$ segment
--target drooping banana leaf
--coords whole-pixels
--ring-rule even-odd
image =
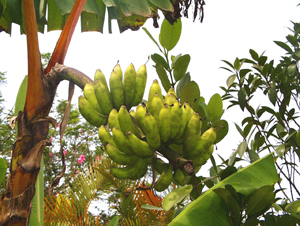
[[[147,19],[153,18],[154,22],[154,26],[158,26],[157,24],[158,10],[162,11],[165,17],[172,23],[179,17],[182,16],[188,17],[187,10],[193,4],[195,4],[194,8],[198,10],[198,5],[203,3],[200,1],[194,1],[191,5],[182,0],[178,1],[170,0],[87,0],[82,13],[81,22],[81,31],[96,31],[103,32],[103,26],[105,18],[105,13],[108,12],[108,22],[110,32],[111,19],[117,19],[120,32],[122,32],[128,29],[136,30],[144,24]],[[43,33],[45,25],[47,24],[47,31],[62,30],[76,0],[47,0],[35,0],[34,3],[35,4],[36,18],[38,25],[38,30]],[[3,31],[11,35],[11,24],[14,23],[18,24],[22,33],[26,33],[22,0],[0,0],[0,32]],[[48,14],[48,18],[46,18],[45,14]]]

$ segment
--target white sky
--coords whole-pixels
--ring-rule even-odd
[[[216,0],[212,1],[206,0],[204,21],[202,25],[198,20],[192,23],[192,12],[190,12],[190,19],[183,19],[183,29],[181,38],[177,46],[171,51],[171,55],[184,54],[191,54],[191,60],[188,70],[191,74],[193,80],[199,84],[201,93],[207,100],[215,93],[224,94],[218,86],[226,86],[226,79],[231,75],[219,67],[226,65],[220,61],[224,59],[233,62],[235,58],[250,57],[249,48],[253,49],[260,54],[265,50],[270,59],[280,60],[279,56],[285,52],[272,41],[276,40],[286,41],[285,36],[289,34],[288,27],[292,27],[291,21],[299,22],[300,16],[300,8],[295,6],[300,2],[295,0],[284,1],[276,0],[254,0],[250,1],[240,0]],[[119,59],[123,72],[131,62],[135,65],[136,70],[147,61],[149,54],[159,53],[157,48],[142,29],[134,32],[127,31],[120,35],[115,22],[113,34],[108,34],[106,25],[103,34],[97,32],[79,33],[81,29],[77,28],[69,48],[65,61],[65,65],[78,69],[92,78],[97,68],[101,69],[108,79],[111,71]],[[1,88],[8,109],[13,107],[19,86],[23,78],[27,73],[27,62],[26,37],[19,35],[18,27],[14,25],[11,37],[4,33],[0,33],[0,72],[7,72],[7,85]],[[221,154],[225,151],[230,151],[237,146],[241,140],[232,121],[240,124],[243,117],[238,107],[225,111],[223,118],[229,122],[230,129],[229,134],[224,141],[219,144],[217,153],[228,159],[229,154]],[[53,31],[45,34],[39,34],[40,53],[52,52],[61,31]],[[148,75],[147,91],[151,85],[153,80],[158,78],[152,66],[154,62],[150,61],[147,63]],[[144,25],[152,34],[154,38],[158,40],[159,29],[153,28],[151,19]],[[67,98],[67,83],[63,82],[59,88],[58,93],[60,98]],[[81,91],[77,87],[73,102],[75,103]],[[146,91],[145,98],[149,95]],[[158,22],[161,24],[162,18]]]

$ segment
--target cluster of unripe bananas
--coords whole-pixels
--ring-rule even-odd
[[[145,66],[142,66],[136,73],[128,72],[133,66],[129,66],[124,75],[124,81],[122,85],[122,73],[118,64],[112,73],[110,80],[110,96],[107,86],[103,82],[105,78],[101,72],[97,71],[95,77],[95,85],[85,85],[89,87],[84,87],[84,97],[79,97],[79,109],[81,113],[90,123],[99,127],[99,137],[107,154],[121,167],[111,167],[111,172],[116,178],[123,179],[138,179],[143,177],[146,173],[150,164],[160,175],[153,185],[157,191],[164,191],[172,182],[181,186],[188,183],[191,175],[197,173],[200,168],[210,157],[214,149],[214,143],[216,139],[216,130],[212,127],[205,131],[201,135],[202,120],[199,114],[193,110],[191,106],[187,103],[181,104],[177,97],[172,87],[164,98],[162,94],[161,87],[156,79],[150,88],[147,104],[143,105],[141,104],[145,87],[147,74]],[[125,83],[125,78],[133,73],[136,77],[135,82],[131,86],[132,96],[126,97],[125,86],[130,83]],[[122,91],[124,98],[120,98],[121,94],[118,96],[114,88],[112,80],[116,80],[119,81],[119,85],[114,87],[119,87]],[[139,86],[137,85],[138,77],[142,78]],[[138,104],[135,111],[129,109]],[[105,87],[106,92],[100,91],[102,86]],[[116,78],[117,71],[119,71],[119,79]],[[168,162],[164,161],[163,158],[167,158]],[[90,114],[96,112],[97,116]],[[98,109],[93,105],[100,106]],[[97,74],[101,74],[101,79]]]
[[[147,79],[147,75],[146,66],[142,65],[136,72],[133,64],[130,64],[125,71],[124,76],[119,64],[114,67],[109,80],[109,88],[105,76],[99,69],[96,72],[94,78],[94,84],[87,83],[84,88],[83,91],[84,96],[80,96],[78,102],[79,106],[79,110],[83,117],[91,124],[98,127],[102,125],[106,125],[108,121],[108,116],[112,109],[119,109],[123,105],[125,105],[127,109],[131,109],[132,106],[136,106],[141,102],[143,97]]]

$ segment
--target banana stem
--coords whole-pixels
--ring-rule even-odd
[[[192,175],[194,174],[194,170],[193,163],[191,160],[188,160],[179,155],[179,154],[171,149],[167,146],[162,146],[158,151],[174,165],[174,168],[180,168],[184,170],[187,174]]]
[[[48,74],[47,76],[48,80],[49,78],[58,84],[60,82],[63,80],[67,80],[72,82],[76,85],[82,89],[83,89],[86,84],[88,83],[92,85],[94,85],[94,84],[93,80],[83,73],[73,68],[65,66],[61,64],[57,63],[51,70]]]

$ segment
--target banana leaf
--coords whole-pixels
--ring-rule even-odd
[[[233,174],[214,186],[203,194],[197,199],[191,203],[175,218],[171,221],[170,226],[185,225],[211,226],[218,225],[229,226],[230,222],[228,221],[227,206],[223,200],[214,190],[218,188],[224,188],[228,184],[232,185],[237,192],[247,195],[259,188],[263,186],[275,184],[279,179],[274,163],[273,155],[271,153],[265,157],[256,161],[250,165]]]
[[[81,15],[81,31],[98,31],[103,33],[103,27],[105,20],[105,13],[108,12],[107,20],[109,32],[111,32],[111,19],[117,19],[120,32],[122,32],[128,29],[137,30],[144,24],[147,19],[152,18],[154,27],[158,27],[158,10],[160,10],[168,21],[172,24],[179,18],[182,16],[189,18],[188,13],[189,6],[194,10],[193,14],[194,22],[200,8],[203,11],[204,1],[185,1],[181,0],[177,1],[171,0],[87,0]],[[46,25],[48,31],[57,30],[62,30],[65,24],[75,2],[75,0],[34,0],[36,19],[38,26],[38,31],[43,33]],[[12,23],[20,24],[20,30],[22,34],[26,33],[22,0],[0,0],[0,32],[3,31],[11,35],[11,29]],[[203,18],[203,12],[199,15],[201,23]],[[46,20],[46,14],[48,15]]]

